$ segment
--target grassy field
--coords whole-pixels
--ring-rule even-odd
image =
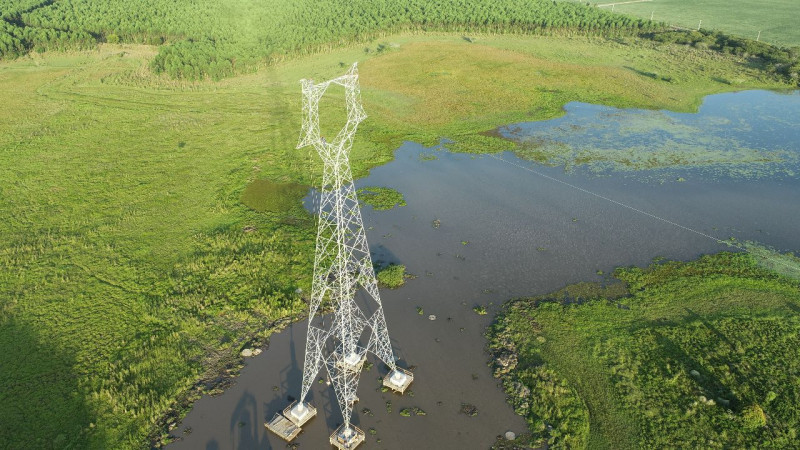
[[[800,357],[795,350],[800,343],[800,277],[796,277],[800,260],[792,259],[794,279],[761,267],[753,255],[721,253],[687,263],[673,262],[655,264],[646,269],[632,268],[618,269],[613,276],[623,283],[574,285],[546,296],[511,301],[490,330],[490,345],[495,355],[495,373],[502,381],[516,410],[528,418],[532,444],[547,440],[553,446],[573,448],[790,448],[798,442],[800,387],[796,375],[800,369]]]
[[[654,21],[662,21],[675,26],[696,29],[702,20],[702,28],[718,30],[755,40],[761,30],[760,40],[782,46],[800,46],[800,29],[795,21],[800,15],[800,4],[795,0],[768,0],[760,1],[738,0],[654,0],[652,1],[614,5],[614,12],[650,19],[651,13]],[[605,4],[616,3],[616,0],[587,0],[582,3]],[[611,11],[611,5],[603,8]]]
[[[299,78],[325,79],[340,74],[349,62],[360,60],[364,105],[370,117],[361,125],[351,159],[356,177],[392,158],[392,152],[405,138],[430,143],[444,137],[474,144],[476,133],[516,120],[544,119],[562,114],[561,104],[574,100],[625,106],[693,111],[705,94],[754,87],[786,87],[752,66],[707,51],[643,42],[576,38],[476,37],[471,44],[458,35],[395,36],[372,44],[334,51],[217,82],[179,82],[150,72],[149,62],[157,52],[156,47],[103,45],[96,51],[36,54],[0,64],[0,268],[0,448],[145,448],[161,436],[199,390],[210,388],[219,374],[235,373],[241,349],[265,338],[281,319],[300,316],[306,306],[297,290],[310,291],[314,222],[301,206],[302,187],[318,182],[320,165],[310,150],[294,150],[300,126]],[[334,97],[322,103],[321,115],[336,120],[342,109]],[[637,70],[672,74],[672,83],[641,75]]]

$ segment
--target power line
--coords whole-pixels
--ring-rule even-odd
[[[797,267],[779,259],[761,255],[756,255],[747,248],[715,237],[697,230],[680,224],[621,202],[572,184],[554,177],[542,173],[531,168],[512,161],[507,160],[494,154],[487,154],[487,156],[535,174],[547,179],[567,186],[590,195],[604,200],[657,220],[712,240],[720,244],[724,244],[750,254],[782,265],[793,270],[797,270]]]

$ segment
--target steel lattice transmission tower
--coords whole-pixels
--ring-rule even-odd
[[[302,80],[303,104],[303,123],[298,149],[313,145],[324,163],[322,182],[319,190],[318,227],[303,373],[302,390],[299,400],[284,410],[284,416],[298,428],[317,413],[306,400],[310,387],[324,364],[343,415],[343,424],[331,437],[331,444],[341,449],[352,449],[364,440],[364,433],[350,423],[354,403],[358,400],[356,390],[367,352],[374,354],[391,369],[382,382],[386,386],[401,393],[410,385],[414,375],[396,365],[381,302],[375,274],[349,164],[349,154],[358,125],[366,116],[361,103],[357,67],[355,63],[347,73],[337,78],[317,84],[310,80]],[[328,141],[320,135],[318,104],[328,88],[334,84],[344,87],[347,110],[347,122],[332,141]],[[333,319],[326,328],[324,320],[319,324],[320,307],[326,299],[334,309]],[[366,303],[364,310],[356,302],[356,293],[361,290],[365,293]],[[366,345],[360,338],[366,333]]]

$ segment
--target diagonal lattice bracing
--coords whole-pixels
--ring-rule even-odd
[[[310,387],[321,369],[325,367],[341,410],[344,423],[331,438],[331,442],[346,442],[346,448],[353,448],[363,440],[363,432],[351,426],[350,421],[361,371],[368,353],[375,355],[392,370],[384,379],[384,385],[402,393],[414,378],[411,373],[396,366],[359,205],[349,165],[348,157],[358,125],[367,117],[361,104],[357,67],[355,63],[347,73],[337,78],[317,84],[310,80],[301,80],[303,96],[303,121],[298,148],[313,146],[324,162],[322,182],[319,189],[318,226],[301,396],[297,404],[288,408],[288,420],[299,427],[317,412],[306,401]],[[321,134],[319,123],[319,101],[332,84],[344,87],[347,110],[347,123],[331,141]],[[324,304],[334,308],[333,320],[317,320]],[[266,426],[277,433],[286,422],[277,416]],[[364,292],[368,310],[364,311],[355,300],[357,292]]]

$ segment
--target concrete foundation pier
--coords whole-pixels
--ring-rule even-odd
[[[413,373],[404,369],[397,367],[383,378],[383,385],[401,394],[408,388],[413,381],[414,378]]]

